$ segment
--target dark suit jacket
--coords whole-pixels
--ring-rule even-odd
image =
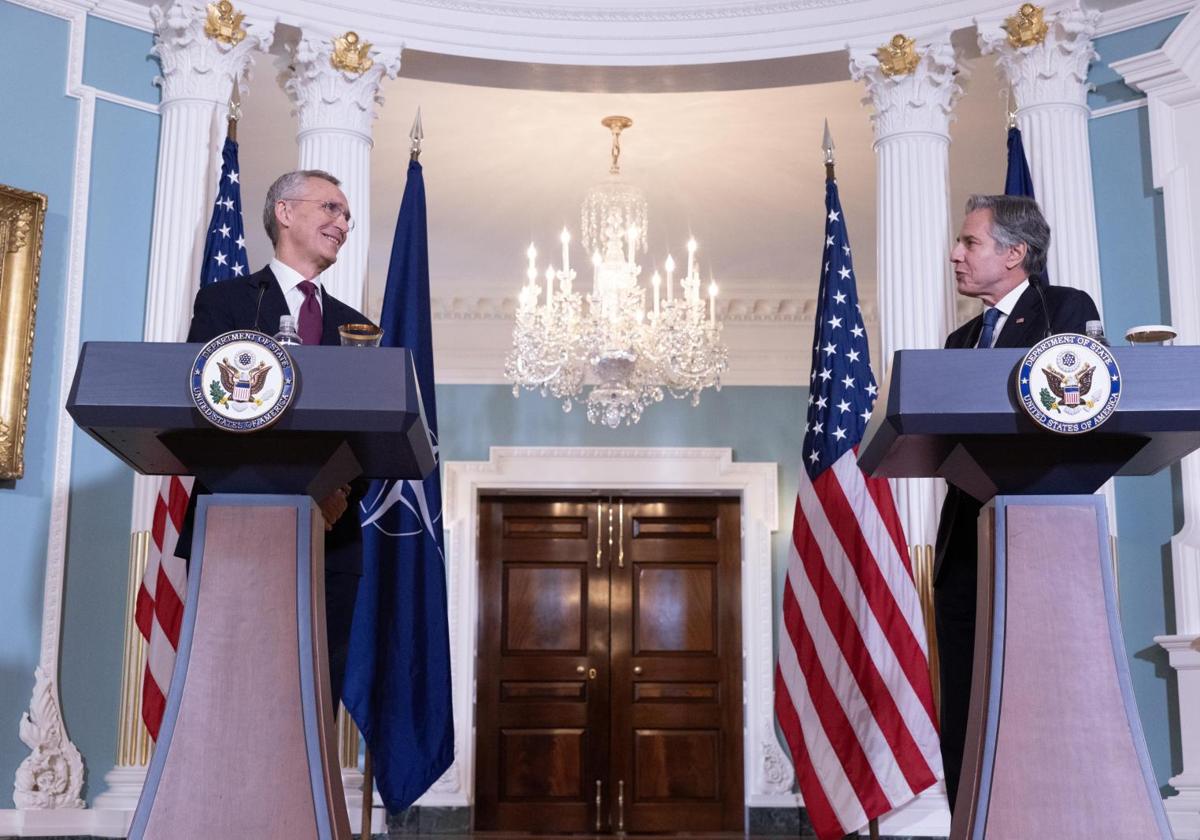
[[[1087,320],[1100,320],[1095,304],[1086,292],[1062,286],[1050,286],[1042,283],[1041,287],[1048,310],[1048,314],[1032,284],[1021,296],[994,342],[993,347],[1029,348],[1048,335],[1065,332],[1084,333]],[[960,589],[965,602],[974,609],[977,551],[977,520],[982,503],[950,484],[942,509],[936,540],[934,587]],[[945,344],[946,349],[974,348],[982,331],[982,313],[949,335]]]
[[[195,299],[193,316],[187,339],[188,343],[206,342],[225,332],[237,329],[256,329],[272,335],[278,330],[280,316],[290,314],[282,289],[267,266],[249,277],[224,280],[200,289]],[[367,482],[359,480],[353,482],[347,511],[325,536],[326,572],[362,573],[361,531],[357,514],[358,502],[366,491]],[[340,345],[338,327],[347,323],[369,323],[364,315],[323,290],[322,301],[323,324],[322,345]],[[194,493],[177,546],[176,555],[186,558],[190,557],[193,516],[196,493]]]

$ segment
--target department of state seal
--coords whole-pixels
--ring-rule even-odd
[[[1026,411],[1036,423],[1054,432],[1072,434],[1090,431],[1101,425],[1112,415],[1120,398],[1121,380],[1119,368],[1109,348],[1091,338],[1079,334],[1065,333],[1048,337],[1033,347],[1024,358],[1018,370],[1016,385],[1018,399]]]
[[[236,330],[217,336],[202,348],[191,369],[190,388],[193,402],[207,421],[223,429],[236,432],[252,432],[269,426],[277,420],[291,403],[295,388],[295,369],[286,351],[270,337],[256,331]]]

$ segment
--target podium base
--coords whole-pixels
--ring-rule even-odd
[[[1022,840],[1035,837],[1076,838],[1172,838],[1150,762],[1132,690],[1116,606],[1104,498],[1088,495],[1062,496],[998,496],[981,512],[979,530],[979,577],[973,686],[962,777],[951,833],[951,840]]]
[[[309,496],[213,495],[198,498],[187,599],[176,662],[159,737],[128,837],[180,840],[233,837],[341,840],[350,836],[339,770],[328,674],[324,620],[324,529],[320,513]]]

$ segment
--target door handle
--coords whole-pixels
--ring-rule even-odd
[[[575,667],[576,673],[581,675],[586,672],[586,668],[582,664]]]
[[[597,833],[602,832],[602,780],[596,779],[596,814],[595,829]]]
[[[618,563],[619,568],[624,568],[624,523],[623,500],[619,502],[619,526]]]
[[[624,833],[624,783],[621,779],[618,783],[618,812],[617,833]]]
[[[596,568],[600,570],[602,559],[602,546],[603,510],[603,503],[598,501],[597,508],[597,536],[596,559]]]
[[[634,675],[640,675],[644,672],[642,666],[638,665],[639,666],[634,666],[633,671]]]

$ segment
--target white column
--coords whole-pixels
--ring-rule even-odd
[[[1017,108],[1016,121],[1020,129],[1037,199],[1051,228],[1051,243],[1046,264],[1051,283],[1087,291],[1103,316],[1103,306],[1088,130],[1087,79],[1089,63],[1097,56],[1091,41],[1100,13],[1071,8],[1052,16],[1042,42],[1014,48],[1000,19],[978,22],[978,40],[983,53],[995,53],[998,66],[1010,83]],[[1110,534],[1117,535],[1117,521],[1114,484],[1110,481],[1100,489],[1106,500]]]
[[[155,54],[163,71],[158,80],[162,90],[161,117],[144,331],[144,341],[183,342],[190,322],[192,301],[197,290],[207,224],[211,214],[233,85],[245,83],[255,52],[268,50],[273,38],[275,20],[245,17],[240,23],[241,38],[235,43],[206,35],[207,9],[202,2],[175,2],[165,9],[155,6],[149,10],[155,26]],[[118,764],[105,775],[106,790],[95,799],[97,808],[133,809],[145,774],[145,766]],[[161,478],[137,475],[135,479],[131,531],[149,530]]]
[[[850,58],[851,77],[864,82],[872,105],[877,159],[877,256],[883,367],[882,380],[889,376],[892,356],[896,350],[941,348],[954,323],[954,294],[949,262],[948,156],[950,111],[962,90],[955,78],[956,57],[947,32],[916,46],[920,59],[912,71],[903,75],[885,75],[873,48],[851,49]],[[935,541],[941,483],[933,479],[907,479],[893,482],[899,512],[910,545],[932,545]]]
[[[298,120],[299,169],[323,169],[339,179],[356,224],[341,250],[336,263],[322,275],[322,283],[335,297],[360,310],[363,304],[367,270],[370,223],[370,156],[375,104],[383,104],[379,91],[383,76],[394,79],[400,68],[400,48],[369,49],[370,66],[363,70],[338,69],[334,64],[334,41],[330,36],[305,30],[299,42],[292,51],[290,66],[284,86],[294,105]]]
[[[198,286],[206,226],[209,217],[234,82],[244,83],[255,51],[267,51],[273,39],[274,19],[244,19],[241,25],[246,35],[235,45],[205,35],[207,11],[203,2],[177,2],[164,9],[151,7],[156,39],[153,50],[163,70],[159,79],[162,89],[161,120],[144,335],[145,341],[183,341],[190,321],[191,305]],[[132,531],[149,530],[159,479],[135,477]]]
[[[1016,114],[1038,201],[1053,231],[1047,264],[1051,283],[1086,290],[1103,313],[1088,126],[1087,77],[1089,63],[1096,57],[1091,41],[1100,13],[1075,9],[1055,14],[1042,43],[1016,48],[1009,41],[1002,20],[978,22],[978,38],[982,52],[996,54],[997,65],[1011,84],[1017,109]]]
[[[1153,183],[1163,192],[1171,318],[1183,344],[1200,344],[1200,241],[1194,234],[1200,226],[1200,119],[1200,68],[1195,59],[1200,53],[1200,12],[1192,11],[1159,50],[1111,64],[1129,85],[1148,94]],[[1182,771],[1168,781],[1179,792],[1164,802],[1177,838],[1200,839],[1200,455],[1192,454],[1181,462],[1184,526],[1171,542],[1175,619],[1174,635],[1157,636],[1155,640],[1169,653],[1169,662],[1177,672]]]

